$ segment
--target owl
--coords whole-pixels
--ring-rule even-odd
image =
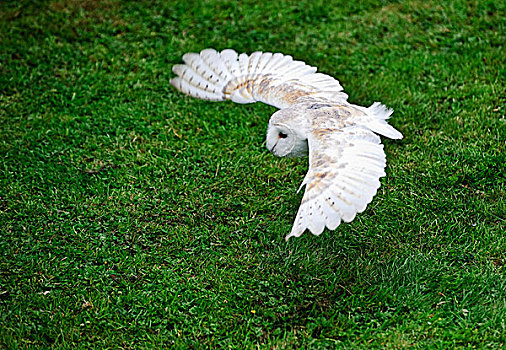
[[[205,100],[218,101],[230,100],[237,103],[245,104],[259,101],[279,108],[270,118],[267,129],[266,148],[278,157],[298,157],[308,155],[309,167],[298,191],[305,186],[305,191],[291,230],[286,239],[300,236],[307,229],[315,235],[320,235],[325,229],[334,230],[343,222],[349,222],[366,209],[380,186],[380,178],[385,176],[386,157],[378,134],[393,139],[402,139],[402,134],[386,122],[394,111],[375,101],[369,108],[349,103],[339,81],[330,76],[317,72],[316,68],[281,53],[255,52],[249,55],[229,49],[218,52],[213,49],[206,49],[198,53],[188,53],[183,56],[184,64],[172,66],[177,77],[171,80],[171,84],[177,89],[188,95]]]

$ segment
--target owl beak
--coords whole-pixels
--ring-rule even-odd
[[[275,148],[276,147],[278,142],[276,142],[272,148],[270,150],[271,153],[275,153],[273,152]]]

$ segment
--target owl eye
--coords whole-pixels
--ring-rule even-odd
[[[279,132],[278,136],[280,137],[278,138],[284,138],[282,139],[287,138],[288,135],[284,133],[280,132]]]

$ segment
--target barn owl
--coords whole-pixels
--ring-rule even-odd
[[[275,156],[286,157],[309,156],[309,169],[298,190],[305,186],[305,191],[292,228],[286,239],[300,236],[306,229],[318,236],[326,229],[335,230],[342,222],[349,222],[366,209],[380,186],[380,178],[385,176],[386,157],[378,134],[394,139],[402,139],[402,134],[386,122],[394,111],[377,102],[367,108],[349,103],[338,80],[321,73],[316,73],[317,69],[282,53],[255,52],[250,55],[238,53],[230,49],[218,52],[213,49],[206,49],[198,53],[188,53],[183,56],[184,64],[173,66],[173,72],[178,76],[170,81],[173,86],[187,95],[211,101],[229,100],[243,104],[259,101],[279,108],[270,118],[267,129],[266,146]]]

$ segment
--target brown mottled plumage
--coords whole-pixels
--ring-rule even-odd
[[[346,222],[353,220],[356,214],[363,211],[376,193],[380,185],[380,177],[385,176],[386,158],[378,134],[395,139],[401,139],[403,135],[386,122],[393,111],[377,102],[367,108],[347,103],[347,97],[338,81],[330,76],[316,72],[315,68],[284,54],[255,52],[251,55],[239,54],[232,50],[217,51],[208,48],[199,54],[191,53],[183,55],[184,65],[174,65],[173,70],[178,76],[170,82],[183,93],[199,98],[216,101],[229,100],[240,103],[264,102],[280,109],[270,119],[267,133],[266,146],[276,156],[302,156],[309,153],[309,169],[301,185],[306,187],[291,233],[286,237],[299,236],[308,228],[315,235],[321,234],[326,226],[333,231],[342,220]]]

